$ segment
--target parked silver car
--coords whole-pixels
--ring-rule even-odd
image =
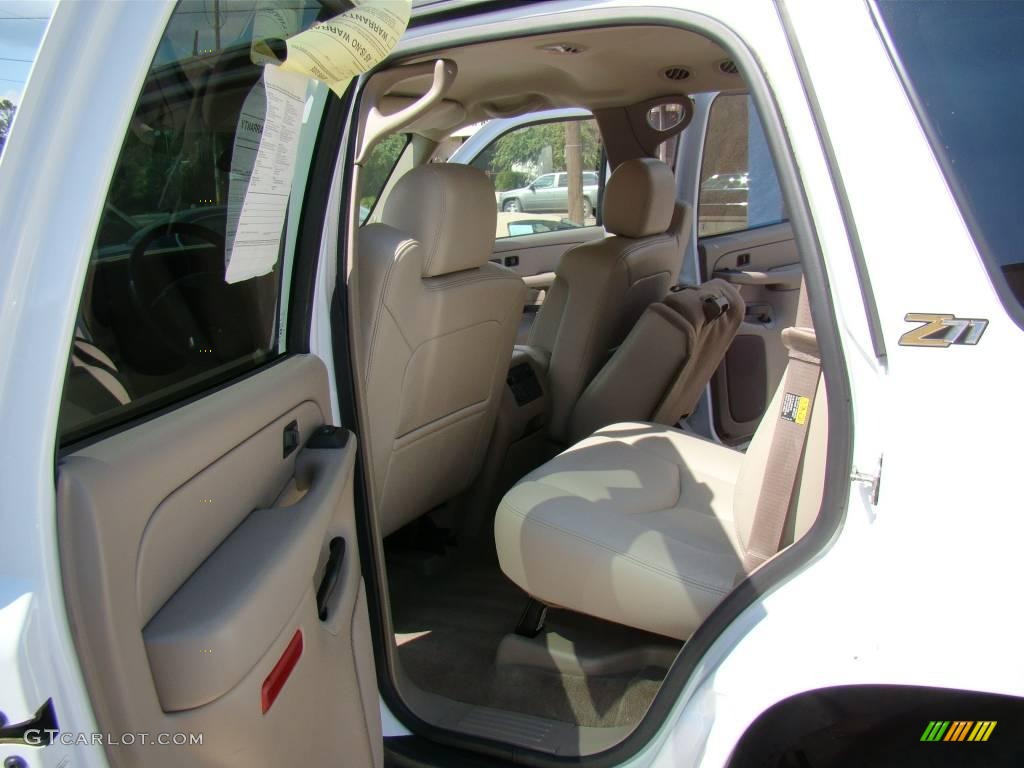
[[[551,172],[538,177],[525,187],[500,192],[499,207],[502,211],[509,212],[531,211],[536,212],[559,212],[568,211],[568,174],[564,172]],[[598,195],[598,173],[593,171],[584,171],[583,176],[583,214],[585,218],[592,216]]]

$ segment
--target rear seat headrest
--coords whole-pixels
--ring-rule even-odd
[[[411,170],[397,182],[388,199],[383,212],[382,223],[405,232],[418,241],[424,249],[422,277],[432,277],[479,267],[488,262],[493,253],[497,217],[493,186],[483,171],[467,165],[438,163],[423,165]]]
[[[622,162],[608,179],[604,195],[602,211],[604,228],[610,233],[630,238],[641,238],[666,232],[670,227],[675,207],[675,183],[671,169],[663,162],[649,158],[639,158]]]

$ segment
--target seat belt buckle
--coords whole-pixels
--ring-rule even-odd
[[[730,307],[730,303],[723,297],[717,294],[704,297],[702,307],[706,322],[711,322],[726,313]]]

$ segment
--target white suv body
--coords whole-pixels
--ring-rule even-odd
[[[817,242],[822,262],[804,265],[811,285],[828,286],[816,305],[834,312],[834,338],[818,331],[824,353],[842,361],[848,387],[849,443],[840,450],[852,472],[834,481],[844,492],[825,494],[839,521],[822,546],[792,553],[793,568],[761,587],[746,585],[748,606],[694,641],[685,687],[646,744],[628,759],[631,766],[723,766],[757,716],[790,696],[831,686],[870,684],[922,686],[1024,696],[1024,668],[1019,661],[1024,622],[1011,597],[1024,530],[1019,501],[1018,399],[1024,354],[1024,333],[998,292],[865,2],[720,3],[715,0],[556,2],[474,12],[471,3],[420,4],[396,57],[469,34],[644,19],[647,23],[699,25],[728,41],[751,71],[754,99],[776,120],[765,131],[786,143],[807,213],[793,212],[794,226]],[[89,734],[98,730],[66,610],[58,547],[54,471],[62,387],[99,216],[137,98],[175,3],[61,3],[53,16],[0,165],[0,227],[8,248],[0,270],[0,417],[6,441],[0,468],[0,521],[5,543],[0,578],[0,707],[9,723],[28,721],[51,699],[62,731]],[[337,253],[335,220],[323,232],[309,350],[333,367],[329,310]],[[923,347],[899,343],[918,324],[904,319],[914,313],[988,320],[978,343]],[[33,765],[106,766],[104,743],[40,746],[1,744],[0,756],[18,755]],[[411,732],[382,702],[384,738]],[[340,206],[341,168],[331,205]]]

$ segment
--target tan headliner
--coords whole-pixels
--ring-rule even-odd
[[[659,96],[735,89],[743,86],[742,76],[722,73],[717,64],[730,57],[722,48],[703,36],[683,30],[656,26],[633,26],[569,31],[476,44],[411,59],[402,63],[417,63],[442,57],[454,60],[460,70],[446,98],[466,107],[466,122],[554,107],[584,107],[592,109],[623,106]],[[400,82],[391,95],[418,96],[430,86],[426,77]],[[556,54],[538,50],[543,45],[568,43],[586,49],[575,55]],[[665,67],[682,66],[691,72],[685,81],[670,81],[661,75]]]

